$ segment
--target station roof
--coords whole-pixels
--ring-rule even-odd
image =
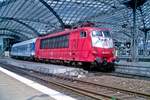
[[[6,35],[15,36],[19,40],[25,40],[36,37],[43,34],[52,33],[55,31],[63,30],[66,26],[70,25],[72,26],[80,24],[84,22],[93,22],[95,23],[97,27],[110,28],[112,29],[112,33],[114,40],[119,41],[128,41],[132,38],[133,20],[133,9],[132,9],[136,1],[137,5],[136,18],[136,36],[139,37],[149,36],[150,24],[150,0],[0,0],[0,35]]]

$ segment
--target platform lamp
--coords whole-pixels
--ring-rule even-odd
[[[136,27],[137,29],[136,24],[136,12],[137,8],[143,5],[147,0],[130,0],[126,2],[123,2],[124,5],[128,8],[133,10],[133,25],[132,36],[132,40],[131,44],[132,42],[131,46],[132,44],[131,54],[131,58],[133,62],[134,62],[138,61],[137,56],[137,49],[136,42],[137,40]]]

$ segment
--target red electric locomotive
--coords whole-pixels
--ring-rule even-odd
[[[109,29],[103,28],[84,27],[80,27],[82,28],[73,29],[69,29],[62,32],[59,32],[55,34],[50,34],[46,36],[42,37],[39,37],[36,42],[35,58],[41,60],[53,60],[65,62],[79,62],[83,64],[91,64],[95,66],[95,64],[99,67],[102,65],[112,65],[116,59],[115,50],[112,39],[110,34]]]

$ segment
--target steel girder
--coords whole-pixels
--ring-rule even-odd
[[[7,1],[3,1],[0,5],[0,8],[9,4],[15,2],[19,0],[5,0]]]
[[[39,0],[39,2],[43,4],[52,14],[56,17],[62,28],[64,28],[65,24],[64,23],[60,17],[53,9],[50,5],[46,4],[48,3],[43,0]],[[18,19],[11,17],[0,17],[0,19],[8,20],[12,20],[25,26],[29,29],[33,31],[34,33],[35,34],[37,35],[35,36],[39,36],[40,34],[38,31],[31,26],[27,24],[22,21],[21,21]],[[10,0],[8,1],[3,1],[0,6],[0,8],[4,6],[11,4],[9,3],[13,3],[19,0]],[[3,22],[2,20],[1,22]]]
[[[29,29],[33,31],[35,35],[36,33],[36,36],[39,36],[40,34],[38,31],[31,26],[17,19],[10,17],[0,17],[0,19],[7,20],[12,20],[25,26]]]
[[[54,24],[49,22],[51,21],[46,21],[38,19],[34,19],[24,18],[20,18],[14,17],[16,18],[12,18],[17,20],[21,21],[19,20],[24,21],[26,21],[39,23],[49,25],[53,27],[55,27],[55,26],[51,24]],[[10,18],[12,17],[7,17]]]
[[[47,4],[48,3],[43,0],[39,0],[39,2],[41,2],[50,12],[54,14],[54,15],[58,20],[61,25],[62,28],[66,27],[65,26],[64,22],[62,20],[59,15],[55,12],[51,6]]]
[[[6,34],[0,34],[1,39],[2,38],[6,38],[13,39],[15,40],[17,37],[17,41],[21,41],[20,37],[16,36],[18,35]]]
[[[28,39],[28,37],[21,33],[16,30],[7,28],[0,28],[0,31],[4,30],[14,33],[14,35],[18,36],[19,37],[24,38],[24,40]],[[1,32],[0,34],[2,34]],[[3,35],[4,35],[4,34],[3,33]]]
[[[0,9],[4,7],[5,9],[1,10],[4,12],[8,12],[3,14],[6,16],[13,16],[14,19],[5,19],[7,20],[11,20],[16,22],[18,23],[12,23],[16,25],[16,29],[19,25],[24,25],[20,23],[21,22],[17,22],[17,20],[22,22],[28,25],[28,26],[26,26],[25,24],[24,26],[28,28],[26,29],[25,27],[25,31],[31,30],[35,33],[35,34],[38,32],[34,32],[34,28],[33,31],[32,28],[33,27],[37,30],[40,29],[45,28],[42,30],[46,30],[46,26],[51,29],[51,25],[53,26],[55,30],[59,27],[61,26],[63,28],[67,22],[73,24],[78,22],[79,21],[90,21],[102,22],[103,24],[107,24],[106,27],[110,25],[111,23],[112,30],[115,29],[116,25],[121,26],[125,23],[125,24],[129,24],[124,28],[131,31],[130,26],[131,25],[132,25],[132,20],[132,14],[129,13],[133,11],[128,11],[128,8],[123,4],[123,0],[120,1],[116,0],[109,1],[109,0],[102,1],[96,0],[7,0],[5,1],[1,0],[3,1],[0,5]],[[122,33],[130,38],[132,38],[130,35],[128,31],[126,31]],[[142,7],[142,10],[147,9],[146,11],[149,11],[149,7],[145,5],[147,8]],[[17,13],[15,13],[11,15],[11,12],[9,10],[13,9]],[[56,26],[50,23],[52,22],[55,18]],[[40,27],[38,27],[42,22],[42,20],[44,25]],[[28,2],[28,6],[21,2]],[[126,20],[121,20],[124,19],[124,15],[127,18],[128,22]],[[120,28],[117,28],[118,31],[122,30],[122,28],[118,27]],[[30,8],[25,12],[24,12],[27,7]],[[145,20],[145,24],[150,20]],[[29,13],[31,8],[31,13],[28,14],[28,10],[29,11]],[[31,23],[35,21],[37,24]],[[38,13],[39,8],[41,8],[39,12]],[[23,15],[21,17],[19,13]],[[21,33],[26,33],[22,31],[21,31]],[[29,16],[24,16],[26,14]],[[36,13],[35,16],[33,13]],[[118,18],[122,18],[123,19],[118,19]],[[27,27],[32,26],[31,28]],[[147,0],[149,4],[149,0]],[[29,7],[30,5],[31,3],[31,7]],[[37,11],[37,13],[35,12],[33,11]],[[131,21],[131,23],[127,23]],[[146,13],[143,14],[146,15]],[[33,18],[32,15],[32,13],[33,14]],[[147,17],[144,18],[147,19]],[[19,3],[14,3],[17,2]],[[7,8],[8,5],[8,10]],[[16,7],[19,6],[18,8]],[[8,26],[9,27],[10,23]]]

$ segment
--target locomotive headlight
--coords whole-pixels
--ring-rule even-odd
[[[92,53],[95,55],[98,53],[95,49]]]
[[[98,54],[98,50],[96,48],[91,52],[95,55],[97,55]]]
[[[110,54],[112,52],[106,51],[102,51],[102,54]]]

